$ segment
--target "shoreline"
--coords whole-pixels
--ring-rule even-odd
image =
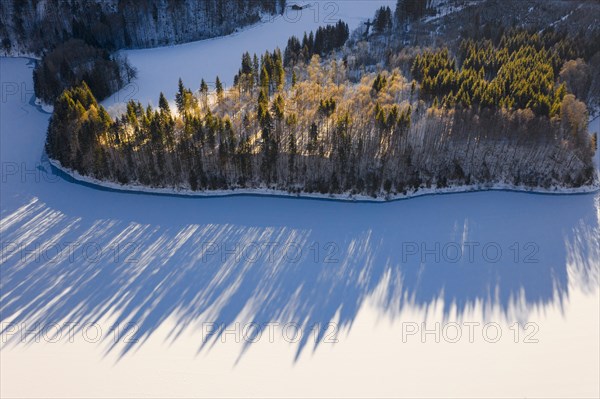
[[[179,190],[172,188],[156,188],[133,184],[123,185],[119,183],[104,181],[82,175],[75,171],[63,167],[58,160],[49,159],[45,153],[43,160],[47,160],[53,173],[68,182],[86,186],[98,190],[132,194],[163,196],[194,199],[203,199],[237,197],[264,197],[330,201],[354,203],[388,203],[428,196],[482,192],[492,191],[555,196],[570,195],[586,195],[600,192],[600,181],[596,180],[592,185],[575,188],[569,188],[553,187],[548,189],[540,187],[517,186],[499,183],[488,185],[483,184],[442,188],[422,188],[402,194],[396,194],[383,197],[374,197],[366,195],[354,195],[349,193],[335,194],[305,193],[291,193],[287,191],[263,188],[197,191],[186,189]]]

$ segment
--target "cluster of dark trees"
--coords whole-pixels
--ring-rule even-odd
[[[450,107],[460,106],[468,108],[472,106],[504,108],[511,109],[531,109],[536,115],[553,117],[559,114],[562,101],[567,93],[566,85],[558,83],[559,74],[564,63],[577,55],[569,40],[556,40],[552,37],[524,32],[507,33],[496,46],[489,40],[465,40],[461,43],[457,60],[445,49],[424,52],[416,57],[412,67],[413,78],[420,83],[423,98],[433,101],[435,105]]]
[[[238,73],[234,78],[234,85],[238,87],[240,91],[245,93],[251,92],[254,87],[259,87],[264,91],[267,96],[282,88],[285,83],[285,71],[281,51],[277,48],[271,54],[268,50],[260,58],[260,61],[255,53],[252,58],[248,52],[243,53],[241,67]]]
[[[373,29],[375,33],[383,33],[388,32],[392,29],[393,25],[393,19],[392,12],[390,8],[386,6],[387,7],[382,7],[377,10],[373,22]]]
[[[98,165],[103,165],[102,154],[99,139],[105,132],[113,126],[113,121],[103,107],[99,105],[86,83],[82,82],[79,86],[65,90],[56,101],[54,111],[49,125],[46,146],[46,150],[50,157],[60,160],[66,167],[86,173],[94,172],[100,174]],[[105,169],[103,173],[109,173]]]
[[[397,0],[395,12],[393,12],[389,6],[381,6],[376,12],[372,22],[369,19],[367,26],[366,36],[369,36],[369,30],[372,25],[374,34],[389,34],[393,32],[394,25],[399,28],[410,22],[415,21],[429,14],[435,14],[435,10],[431,5],[431,0]]]
[[[349,28],[347,24],[340,20],[334,25],[328,25],[324,27],[319,27],[314,35],[312,31],[307,35],[305,31],[302,41],[297,37],[293,36],[289,38],[284,54],[284,64],[286,67],[295,65],[301,61],[306,63],[309,62],[313,55],[317,54],[323,57],[332,51],[340,48],[345,44],[349,37]]]
[[[565,95],[558,117],[537,116],[530,110],[456,108],[452,109],[426,108],[419,100],[411,102],[410,86],[397,71],[366,77],[358,84],[338,84],[333,81],[344,64],[323,66],[316,55],[308,66],[298,66],[299,79],[294,86],[284,85],[271,93],[267,84],[253,86],[247,93],[223,92],[219,101],[201,106],[202,90],[199,97],[181,83],[176,97],[177,113],[173,112],[162,93],[156,110],[131,101],[125,114],[113,121],[96,102],[87,85],[64,91],[58,101],[49,127],[47,149],[49,156],[83,175],[118,183],[178,189],[207,190],[265,187],[293,192],[332,194],[351,193],[378,197],[429,187],[446,187],[450,185],[503,183],[536,187],[577,187],[593,182],[592,144],[586,128],[586,106],[570,94]]]
[[[263,13],[275,14],[282,12],[285,6],[285,0],[116,0],[97,1],[77,0],[68,1],[56,0],[47,1],[34,0],[0,0],[0,38],[3,51],[10,54],[35,53],[43,57],[34,75],[36,95],[47,103],[51,103],[66,89],[85,80],[97,99],[103,99],[122,87],[134,77],[134,71],[125,61],[114,56],[110,52],[123,48],[150,47],[197,40],[232,33],[235,29],[259,21]]]
[[[153,187],[194,190],[216,190],[269,188],[294,192],[386,196],[423,188],[470,184],[488,185],[498,183],[536,187],[579,187],[594,182],[593,154],[596,143],[587,132],[587,106],[574,95],[585,90],[590,68],[580,57],[581,49],[567,38],[550,32],[542,34],[513,31],[494,39],[467,39],[453,52],[445,48],[418,53],[411,65],[412,81],[404,78],[398,69],[352,77],[346,59],[322,59],[315,49],[315,35],[305,35],[303,42],[292,38],[284,54],[278,49],[260,56],[244,53],[234,89],[225,93],[218,77],[215,92],[211,94],[203,79],[198,92],[186,87],[180,79],[175,112],[161,93],[157,110],[130,100],[125,114],[111,121],[86,84],[64,92],[58,100],[48,131],[47,153],[64,166],[100,180]],[[340,23],[324,31],[336,38],[344,26]],[[383,7],[378,13],[387,22],[392,11]],[[305,59],[305,50],[313,57]]]
[[[3,49],[10,53],[28,53],[41,54],[72,38],[80,39],[93,46],[111,50],[130,48],[151,47],[197,40],[229,34],[237,28],[259,21],[263,13],[274,14],[281,13],[285,6],[285,0],[106,0],[102,1],[74,0],[67,1],[59,0],[2,0],[0,4],[0,35]]]
[[[50,104],[67,88],[80,85],[85,80],[97,99],[101,100],[118,90],[135,78],[136,72],[129,64],[125,58],[119,58],[102,49],[89,45],[78,39],[72,39],[56,47],[53,51],[46,54],[36,66],[33,73],[34,86],[37,97]]]
[[[321,56],[328,55],[331,51],[341,48],[349,38],[349,28],[347,24],[340,20],[336,24],[318,28],[316,35],[312,31],[308,34],[305,32],[302,42],[295,36],[291,36],[283,54],[278,47],[272,53],[268,51],[259,58],[256,54],[251,56],[247,51],[242,57],[241,67],[234,78],[234,85],[245,93],[251,92],[254,87],[259,87],[266,91],[265,95],[270,95],[276,91],[281,89],[285,83],[285,68],[296,66],[299,62],[308,63],[315,54]],[[292,85],[294,85],[297,78],[293,72]]]
[[[418,20],[428,14],[436,11],[431,7],[432,1],[430,0],[397,0],[395,12],[395,16],[396,20],[400,23],[404,23],[410,21]]]

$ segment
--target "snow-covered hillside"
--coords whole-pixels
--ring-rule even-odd
[[[290,36],[294,35],[302,37],[303,32],[315,31],[320,26],[334,24],[340,19],[347,22],[351,31],[367,20],[372,18],[376,10],[383,5],[394,6],[395,0],[376,1],[360,0],[345,2],[320,1],[309,3],[311,6],[300,11],[290,8],[296,2],[290,2],[283,15],[270,18],[264,23],[244,29],[237,33],[225,37],[157,49],[126,50],[122,52],[138,71],[138,79],[101,103],[110,111],[116,112],[122,110],[124,103],[131,99],[140,100],[143,104],[150,103],[157,106],[159,94],[162,90],[170,102],[174,100],[178,79],[181,78],[188,88],[199,89],[201,79],[204,78],[213,90],[216,76],[220,78],[226,88],[232,85],[234,76],[239,70],[242,54],[246,51],[260,55],[277,47],[284,49]]]
[[[72,37],[81,39],[104,48],[140,48],[187,42],[227,34],[238,28],[255,23],[268,16],[280,14],[286,1],[222,0],[185,0],[181,1],[157,0],[145,0],[127,1],[107,0],[97,1],[77,0],[68,2],[60,1],[38,0],[34,1],[0,1],[0,54],[34,54],[39,55]]]

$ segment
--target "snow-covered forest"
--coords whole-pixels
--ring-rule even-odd
[[[48,104],[52,104],[65,89],[80,84],[84,81],[88,84],[96,97],[101,100],[117,91],[134,79],[136,75],[135,69],[131,66],[126,58],[111,54],[106,50],[90,45],[79,39],[71,39],[49,52],[40,60],[33,73],[34,87],[36,96]]]
[[[57,102],[49,130],[47,153],[67,168],[100,180],[151,187],[192,190],[269,189],[298,193],[347,194],[387,197],[429,188],[470,185],[488,186],[498,184],[534,188],[574,188],[593,184],[595,176],[592,159],[595,145],[587,130],[588,109],[573,93],[580,73],[570,78],[571,63],[585,63],[567,37],[513,31],[503,35],[498,42],[465,40],[456,55],[447,49],[422,51],[413,58],[408,77],[398,68],[370,73],[364,71],[353,46],[340,47],[348,36],[347,27],[342,22],[301,38],[291,38],[285,51],[268,52],[260,56],[245,53],[233,89],[225,91],[217,76],[215,92],[209,92],[204,80],[194,89],[180,81],[174,110],[161,93],[157,110],[131,100],[124,115],[113,121],[85,85],[65,92]],[[374,26],[379,32],[392,23],[390,9],[378,10]]]
[[[31,54],[39,55],[65,41],[71,38],[80,39],[90,44],[107,49],[152,47],[186,42],[224,35],[232,32],[236,29],[259,21],[263,15],[270,15],[280,13],[285,5],[285,0],[133,0],[107,0],[97,1],[77,0],[73,1],[49,0],[8,0],[0,2],[0,36],[2,40],[0,51],[10,55]]]
[[[194,0],[178,1],[162,0],[126,1],[113,0],[97,2],[87,1],[11,0],[0,2],[0,54],[15,55],[33,55],[41,58],[34,75],[35,90],[38,98],[47,104],[52,104],[64,89],[78,85],[85,80],[97,98],[101,100],[119,90],[135,78],[135,71],[126,59],[110,53],[123,48],[152,47],[185,42],[225,35],[250,24],[258,22],[266,16],[281,13],[285,6],[285,0],[246,0],[240,1]]]

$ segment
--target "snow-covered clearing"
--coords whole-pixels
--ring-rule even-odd
[[[31,67],[26,59],[0,59],[2,98],[0,105],[1,209],[0,309],[1,313],[0,397],[82,397],[167,396],[171,397],[326,396],[599,396],[600,309],[600,193],[559,196],[504,192],[487,192],[432,196],[384,204],[355,203],[259,197],[188,198],[114,192],[72,183],[53,175],[42,154],[48,117],[32,103]],[[173,96],[179,75],[188,84],[217,73],[230,80],[246,45],[259,52],[285,42],[289,34],[302,32],[308,28],[289,24],[275,32],[265,24],[231,37],[167,48],[127,52],[140,71],[138,98],[143,101],[154,100],[160,90]],[[339,2],[339,16],[354,15],[350,22],[369,17],[380,2],[364,4]],[[210,335],[219,325],[228,328],[223,336]]]
[[[283,52],[289,38],[294,34],[301,39],[304,32],[316,31],[319,26],[334,24],[341,19],[347,23],[351,31],[374,16],[376,10],[383,5],[395,7],[395,0],[374,1],[369,0],[332,1],[316,1],[298,2],[297,4],[311,6],[302,10],[293,10],[291,7],[294,2],[290,2],[283,16],[267,17],[264,23],[243,29],[229,36],[174,46],[153,49],[129,50],[122,52],[138,70],[138,79],[102,102],[112,112],[122,109],[124,103],[131,99],[139,100],[144,104],[150,103],[157,105],[159,92],[163,91],[169,100],[173,101],[177,88],[178,79],[182,78],[185,85],[198,90],[203,77],[213,90],[217,74],[225,87],[230,87],[240,67],[242,54],[246,51],[260,55],[279,47]]]

